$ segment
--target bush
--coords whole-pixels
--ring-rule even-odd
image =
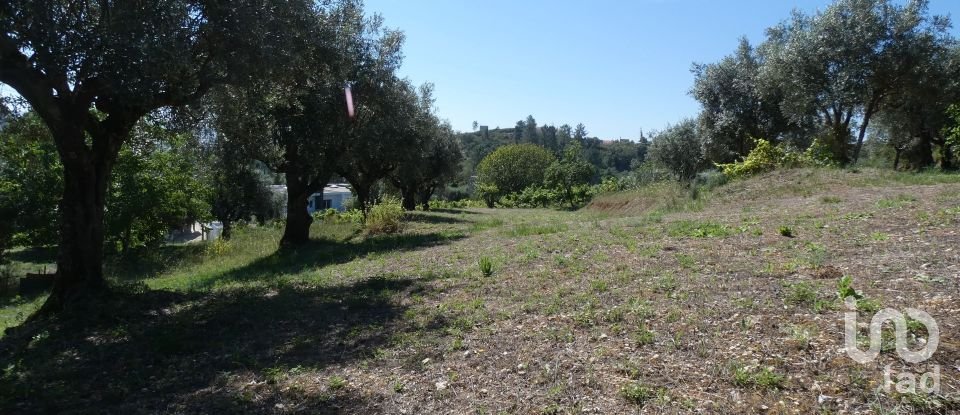
[[[515,144],[501,147],[485,157],[477,167],[478,181],[478,194],[491,208],[502,196],[513,193],[518,193],[531,186],[538,186],[543,184],[545,173],[555,159],[554,155],[548,150],[543,147],[532,144]]]
[[[371,207],[367,215],[365,227],[370,234],[382,234],[399,232],[402,228],[402,221],[404,214],[404,210],[399,199],[392,197],[387,197],[377,204]]]
[[[717,164],[724,175],[732,179],[747,177],[781,168],[790,168],[818,164],[813,162],[811,150],[817,141],[804,153],[789,148],[782,144],[776,146],[764,139],[757,139],[754,148],[743,161],[725,164]],[[817,153],[821,150],[813,150]]]
[[[353,209],[340,212],[332,208],[314,212],[313,215],[314,219],[329,223],[341,224],[346,223],[363,224],[363,215],[361,211]]]
[[[813,139],[813,141],[803,154],[805,162],[810,165],[823,167],[832,166],[836,166],[837,164],[830,146],[820,138]]]
[[[431,201],[430,206],[431,209],[455,209],[478,208],[482,208],[486,204],[482,201],[466,199],[462,199],[460,200],[437,200]]]
[[[611,176],[612,177],[606,177],[602,179],[601,183],[593,186],[593,193],[595,194],[612,193],[622,191],[626,189],[626,180]]]

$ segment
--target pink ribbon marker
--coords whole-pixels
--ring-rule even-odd
[[[352,120],[355,116],[355,111],[352,94],[351,88],[348,83],[345,87],[345,93],[347,108],[348,115]]]

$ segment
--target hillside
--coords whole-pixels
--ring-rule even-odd
[[[401,235],[365,237],[351,224],[315,224],[312,244],[295,252],[274,253],[280,230],[264,228],[241,229],[233,241],[200,247],[172,247],[141,258],[141,263],[112,271],[130,293],[93,308],[87,317],[67,316],[52,322],[33,322],[12,330],[0,340],[4,370],[0,383],[0,412],[7,413],[638,413],[946,413],[960,410],[960,176],[876,171],[788,170],[731,183],[695,194],[670,183],[631,192],[602,196],[580,211],[480,209],[415,212]],[[940,329],[939,348],[929,361],[905,366],[886,339],[879,359],[863,366],[844,354],[844,309],[836,294],[841,276],[851,276],[853,288],[864,295],[861,324],[882,307],[923,309],[935,317]],[[897,374],[905,370],[920,373],[940,366],[941,394],[933,396],[877,392],[889,363]],[[0,323],[14,326],[40,302],[36,298],[4,303]],[[482,257],[492,260],[492,276],[483,276],[477,264]],[[914,350],[928,335],[911,325]]]

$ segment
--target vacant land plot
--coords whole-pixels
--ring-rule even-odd
[[[795,170],[733,183],[698,195],[666,185],[643,192],[607,196],[580,212],[472,209],[412,214],[401,235],[366,237],[352,224],[316,224],[313,244],[294,252],[276,252],[279,229],[251,228],[240,231],[233,241],[196,247],[167,247],[112,272],[123,293],[82,313],[51,322],[35,322],[13,329],[1,341],[0,411],[7,413],[637,413],[898,413],[947,413],[960,410],[960,187],[957,177],[834,171]],[[844,311],[837,289],[844,276],[862,297],[858,321],[864,326],[881,307],[925,309],[940,325],[939,349],[927,362],[909,365],[899,358],[887,329],[878,360],[857,364],[844,351]],[[883,392],[887,364],[896,375],[940,370],[940,394]],[[0,316],[6,326],[18,325],[40,299],[7,300]],[[909,346],[918,350],[929,337],[924,326],[910,323]]]

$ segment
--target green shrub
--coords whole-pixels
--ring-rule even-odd
[[[485,206],[484,202],[480,200],[462,199],[453,201],[447,200],[434,200],[430,202],[430,209],[456,209],[477,208],[481,208]]]
[[[593,186],[592,192],[595,194],[612,193],[621,191],[626,189],[626,181],[622,179],[615,177],[606,177],[602,179],[601,183]]]
[[[838,165],[834,159],[834,155],[829,144],[820,138],[815,138],[803,155],[805,163],[808,165],[824,167],[833,166]]]
[[[515,144],[500,147],[485,157],[477,166],[478,184],[478,195],[491,207],[505,195],[513,193],[518,193],[531,186],[538,186],[543,184],[546,171],[556,159],[552,152],[543,147],[532,144]]]
[[[716,164],[723,174],[731,178],[741,178],[773,170],[781,166],[786,156],[786,151],[782,148],[774,145],[767,140],[757,139],[754,149],[740,162],[725,164]]]
[[[367,215],[365,226],[369,233],[374,234],[396,233],[402,229],[402,221],[404,214],[404,210],[399,199],[392,197],[387,197],[377,204],[371,207]]]
[[[626,385],[621,389],[620,394],[629,402],[636,405],[641,406],[645,405],[649,401],[655,399],[657,396],[657,391],[638,382],[637,382]]]
[[[779,234],[785,237],[792,238],[794,235],[792,229],[788,226],[780,226],[778,230]]]
[[[363,215],[361,211],[355,209],[339,212],[335,209],[330,208],[322,211],[317,211],[313,213],[314,219],[330,223],[342,224],[344,223],[363,224]]]

